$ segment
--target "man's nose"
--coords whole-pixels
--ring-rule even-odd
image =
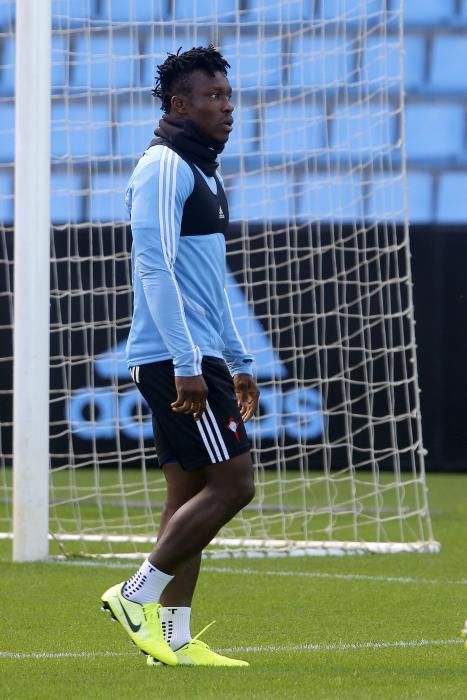
[[[226,98],[226,99],[223,106],[224,111],[233,112],[234,110],[234,106],[230,98]]]

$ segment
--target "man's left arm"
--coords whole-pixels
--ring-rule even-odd
[[[245,423],[256,413],[260,394],[253,372],[254,357],[248,353],[235,325],[227,293],[224,288],[223,337],[225,348],[223,354],[232,377],[242,419]]]

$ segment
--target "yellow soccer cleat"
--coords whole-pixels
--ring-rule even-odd
[[[144,653],[165,664],[175,666],[178,662],[177,657],[164,638],[160,620],[160,613],[161,605],[157,603],[145,604],[144,605],[125,599],[121,593],[124,581],[108,589],[102,596],[102,610],[110,612],[112,618],[120,623],[136,646]]]
[[[190,641],[179,649],[175,651],[176,657],[179,665],[194,666],[211,666],[234,667],[248,667],[249,663],[245,661],[227,657],[217,653],[210,649],[208,645],[198,638],[214,623],[212,622]],[[154,659],[148,656],[147,665],[161,665]]]

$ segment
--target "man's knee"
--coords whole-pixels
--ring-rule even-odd
[[[240,510],[250,503],[255,496],[254,472],[250,454],[245,453],[225,462],[221,464],[213,465],[208,479],[209,485],[215,489],[218,498],[236,512]]]
[[[234,483],[226,484],[222,487],[218,487],[213,490],[214,497],[225,513],[232,517],[250,503],[253,498],[255,493],[253,480],[240,480]]]
[[[239,483],[239,490],[238,497],[240,504],[241,502],[240,508],[242,508],[249,504],[253,499],[255,495],[255,491],[254,476],[252,471],[250,475],[249,475]]]

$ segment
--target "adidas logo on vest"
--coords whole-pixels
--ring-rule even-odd
[[[221,206],[219,206],[219,219],[225,219],[225,216],[222,210]]]

